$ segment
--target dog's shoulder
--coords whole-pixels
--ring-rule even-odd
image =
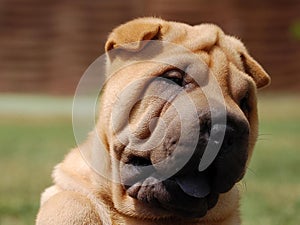
[[[48,188],[42,193],[41,202],[41,207],[37,217],[37,224],[77,224],[76,221],[82,224],[82,220],[87,222],[84,224],[91,224],[95,225],[102,224],[112,224],[111,221],[109,211],[97,193],[96,189],[93,185],[93,173],[78,148],[75,148],[70,151],[62,162],[55,166],[52,175],[54,181],[54,185]]]

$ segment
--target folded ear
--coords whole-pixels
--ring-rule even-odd
[[[122,49],[133,52],[136,52],[140,50],[145,46],[146,42],[142,42],[148,40],[158,39],[160,34],[161,24],[159,23],[163,20],[152,18],[141,18],[129,22],[122,25],[114,29],[112,33],[109,36],[105,46],[105,50],[108,51],[117,48]]]
[[[261,88],[266,86],[270,84],[271,80],[270,76],[266,73],[266,72],[261,66],[261,65],[256,62],[248,53],[244,52],[242,53],[241,54],[241,59],[243,63],[244,68],[246,73],[250,75],[254,80],[256,84],[257,88]]]

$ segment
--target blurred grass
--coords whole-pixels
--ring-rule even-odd
[[[40,194],[44,188],[51,184],[51,172],[54,165],[62,160],[63,156],[75,145],[72,129],[71,118],[71,98],[60,99],[45,97],[36,97],[0,96],[0,171],[2,171],[0,185],[0,225],[25,225],[33,224],[39,205]],[[242,194],[241,211],[244,225],[298,225],[300,220],[300,162],[298,142],[300,135],[300,97],[288,95],[280,96],[281,95],[260,97],[259,111],[261,122],[259,140],[246,176],[241,185]],[[15,105],[21,99],[22,104]]]
[[[300,162],[299,148],[300,128],[300,96],[284,96],[276,95],[262,96],[259,103],[260,125],[260,136],[247,174],[244,180],[242,205],[243,225],[296,225],[300,224]]]
[[[0,225],[17,225],[34,224],[35,217],[39,206],[40,194],[43,189],[51,184],[51,172],[54,165],[62,160],[63,156],[75,145],[72,128],[71,117],[72,98],[53,98],[45,96],[10,96],[2,95],[0,98],[0,171],[2,171],[0,185]]]

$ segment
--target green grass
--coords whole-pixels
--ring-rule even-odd
[[[0,171],[2,171],[0,187],[0,224],[5,225],[35,224],[33,223],[39,204],[40,192],[47,186],[51,184],[51,171],[53,166],[62,159],[67,150],[74,146],[73,134],[72,134],[71,120],[38,121],[31,120],[15,122],[17,120],[0,118],[0,143],[1,148],[0,159]]]
[[[260,119],[260,136],[247,174],[244,180],[242,205],[243,225],[298,225],[300,221],[300,160],[299,149],[300,127],[300,97],[285,96],[283,97],[279,96],[264,96],[261,100],[259,105]]]
[[[70,116],[71,99],[57,100],[50,98],[32,97],[23,99],[20,107],[6,102],[21,99],[17,97],[0,97],[0,169],[1,173],[0,190],[0,225],[26,225],[33,224],[39,205],[40,194],[44,188],[51,184],[51,172],[54,165],[61,161],[63,157],[75,144]],[[261,123],[259,140],[246,176],[240,186],[242,191],[241,211],[244,225],[299,225],[300,217],[300,159],[298,143],[300,136],[300,98],[289,96],[262,96],[260,103],[260,113]],[[38,109],[36,114],[28,109],[23,114],[22,107],[32,104]],[[61,108],[63,112],[51,109],[55,106]],[[47,110],[46,116],[40,116]]]

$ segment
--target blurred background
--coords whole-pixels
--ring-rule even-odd
[[[300,135],[300,20],[300,0],[254,0],[250,1],[236,0],[219,1],[215,0],[106,0],[0,0],[0,169],[1,173],[0,188],[0,225],[33,224],[39,205],[40,192],[51,183],[51,170],[76,143],[73,136],[71,119],[72,101],[76,86],[87,67],[99,56],[103,54],[106,37],[115,26],[137,17],[146,16],[156,16],[164,19],[185,22],[193,25],[205,22],[216,23],[227,33],[241,38],[254,58],[261,63],[272,78],[272,85],[260,92],[259,110],[261,121],[260,134],[256,150],[245,180],[240,184],[243,195],[241,213],[245,225],[297,225],[300,220],[300,159],[298,143]]]

